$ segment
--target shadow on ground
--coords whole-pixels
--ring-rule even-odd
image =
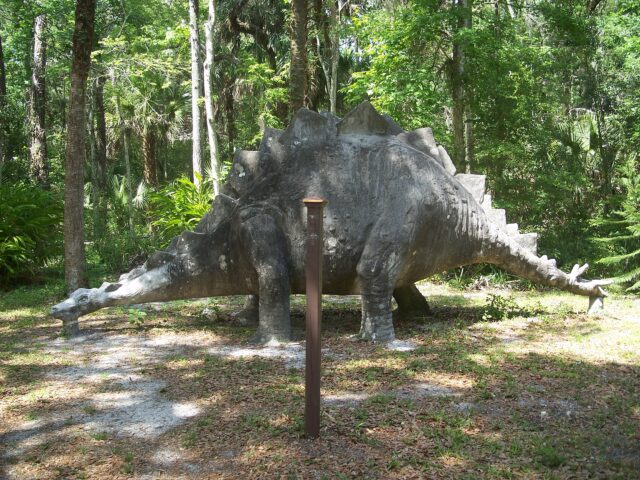
[[[637,478],[640,470],[640,367],[631,363],[589,361],[559,352],[542,353],[528,346],[549,337],[586,339],[603,331],[596,323],[568,322],[548,311],[534,309],[510,323],[482,323],[483,306],[463,297],[433,297],[434,316],[419,320],[401,320],[396,324],[401,348],[395,350],[349,339],[358,330],[360,314],[355,303],[328,304],[324,310],[323,391],[324,399],[322,436],[317,442],[303,438],[303,347],[299,342],[282,347],[257,348],[245,343],[252,330],[235,325],[229,305],[211,320],[199,315],[200,307],[171,307],[149,315],[142,329],[133,328],[122,314],[95,314],[81,339],[67,340],[56,337],[59,326],[40,316],[29,331],[4,328],[9,335],[2,343],[2,415],[7,421],[0,431],[2,451],[0,478],[94,478],[128,476],[139,478],[270,478],[277,476],[328,478],[456,478],[553,477]],[[304,325],[303,308],[294,302],[293,314],[294,330],[300,338]]]

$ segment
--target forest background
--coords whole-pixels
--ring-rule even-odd
[[[0,283],[5,287],[50,275],[61,275],[64,255],[67,289],[88,283],[86,268],[115,274],[142,262],[150,251],[164,247],[173,236],[196,225],[223,180],[235,150],[256,148],[265,127],[285,128],[292,113],[302,106],[342,115],[365,99],[407,129],[429,126],[451,155],[458,170],[485,173],[495,201],[523,231],[540,232],[539,250],[563,264],[600,259],[594,269],[597,275],[614,276],[630,290],[640,288],[640,0],[490,0],[393,0],[383,1],[313,0],[143,0],[0,0]]]

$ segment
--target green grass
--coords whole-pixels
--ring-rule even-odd
[[[57,439],[30,450],[14,466],[28,465],[43,475],[48,471],[87,477],[135,475],[139,465],[149,461],[155,449],[170,447],[189,457],[189,462],[218,462],[234,476],[311,477],[320,472],[328,478],[585,478],[607,472],[607,478],[640,478],[638,446],[640,426],[640,327],[637,297],[608,298],[604,317],[584,316],[587,299],[556,292],[502,292],[453,291],[444,285],[429,285],[433,318],[397,322],[398,337],[413,341],[419,348],[406,353],[348,339],[360,325],[357,299],[324,305],[323,344],[331,353],[323,363],[323,394],[364,393],[367,399],[349,406],[328,406],[323,409],[323,431],[317,447],[324,454],[314,454],[304,436],[304,371],[287,369],[277,358],[222,358],[196,345],[148,365],[131,356],[126,362],[142,369],[141,374],[167,383],[161,394],[177,402],[197,402],[203,413],[155,440],[136,442],[100,431],[83,433],[76,421],[65,422]],[[106,373],[98,376],[99,384],[83,386],[84,391],[67,397],[49,374],[70,365],[91,365],[92,357],[77,358],[71,345],[52,355],[45,346],[60,333],[60,324],[46,315],[49,307],[63,296],[60,282],[19,288],[0,297],[0,405],[7,414],[8,431],[29,420],[45,421],[61,406],[73,406],[89,417],[98,412],[91,398],[120,391]],[[104,333],[133,335],[196,334],[207,344],[246,342],[253,330],[236,325],[230,313],[242,305],[242,297],[173,303],[146,315],[140,328],[128,323],[128,309],[112,309],[93,314],[81,323]],[[453,392],[443,396],[397,396],[398,391],[408,392],[420,382]],[[304,328],[304,296],[292,297],[293,329],[300,335]],[[199,315],[205,305],[217,312],[213,321]],[[96,470],[95,458],[114,457]],[[93,439],[83,445],[77,434]],[[233,456],[221,457],[228,450]]]

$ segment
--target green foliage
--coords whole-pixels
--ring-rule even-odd
[[[145,317],[147,316],[147,313],[143,310],[138,309],[134,308],[130,308],[127,310],[128,314],[128,319],[129,323],[137,327],[141,327],[143,325]]]
[[[637,283],[637,240],[630,229],[638,221],[618,197],[627,188],[618,179],[624,158],[637,158],[640,137],[640,1],[600,2],[592,13],[585,2],[473,2],[471,28],[463,28],[457,2],[412,1],[343,3],[338,28],[340,34],[338,115],[366,98],[407,129],[431,126],[437,139],[452,153],[452,85],[453,45],[464,45],[465,53],[463,80],[473,118],[475,157],[471,171],[485,174],[497,208],[507,208],[509,221],[518,223],[522,231],[540,232],[540,252],[556,258],[561,265],[604,257],[594,268]],[[95,41],[87,106],[96,122],[98,111],[93,87],[103,78],[108,144],[106,177],[112,182],[98,215],[85,215],[87,222],[101,221],[92,244],[105,266],[118,271],[144,259],[148,249],[195,225],[210,199],[199,199],[183,187],[174,200],[172,187],[163,187],[150,205],[142,181],[144,143],[156,156],[159,180],[168,183],[186,173],[190,151],[190,58],[187,2],[156,0],[98,1]],[[278,0],[267,2],[218,2],[214,37],[213,96],[219,158],[227,167],[236,148],[255,148],[265,126],[283,128],[288,122],[288,74],[290,61],[289,2]],[[73,0],[0,0],[1,31],[7,77],[7,94],[0,109],[0,135],[5,161],[0,172],[2,184],[20,184],[29,174],[27,103],[34,17],[47,14],[47,139],[51,184],[59,190],[63,180],[70,50],[74,19]],[[308,101],[314,110],[328,108],[327,81],[319,60],[329,52],[324,24],[329,19],[319,11],[309,17]],[[134,194],[132,213],[128,208],[123,149],[126,134]],[[27,248],[22,238],[5,241],[5,251],[17,252]],[[594,220],[601,236],[610,236],[612,241],[593,241]],[[230,12],[237,14],[243,34],[233,27]],[[95,129],[89,129],[88,150],[96,144]],[[200,1],[201,23],[206,16],[207,5]]]
[[[101,261],[109,272],[120,272],[128,270],[143,263],[154,249],[154,243],[152,239],[149,235],[142,232],[135,234],[130,233],[126,228],[118,233],[110,232],[95,241],[94,247]]]
[[[616,283],[629,284],[627,291],[640,291],[640,174],[637,170],[635,158],[626,163],[623,169],[623,175],[620,181],[621,185],[625,192],[622,200],[620,209],[615,211],[611,217],[595,223],[608,229],[608,236],[598,240],[615,248],[618,252],[600,259],[599,263],[615,268],[619,273],[612,278]]]
[[[110,178],[110,188],[107,193],[109,206],[106,231],[102,232],[94,241],[92,245],[101,262],[109,271],[118,272],[129,269],[144,262],[149,253],[154,249],[153,240],[145,224],[145,211],[147,192],[146,186],[142,183],[137,187],[132,189],[133,221],[133,229],[129,226],[128,191],[125,176],[115,175]],[[90,195],[85,193],[85,206],[94,206],[89,204]],[[89,220],[92,216],[87,216]]]
[[[151,225],[156,229],[154,234],[158,239],[160,245],[166,246],[172,238],[187,230],[193,230],[197,224],[211,207],[212,195],[212,186],[208,183],[202,183],[199,188],[186,177],[181,177],[169,185],[149,195],[149,205],[152,218]]]
[[[541,445],[535,449],[534,453],[536,461],[545,466],[551,468],[556,468],[561,466],[566,462],[566,458],[557,451],[553,446],[547,445]]]
[[[512,297],[506,297],[496,294],[489,294],[487,298],[487,302],[484,308],[482,317],[483,321],[499,321],[514,317],[523,314],[523,311]]]
[[[447,86],[440,75],[442,63],[437,54],[438,37],[442,22],[446,22],[449,16],[447,12],[440,9],[432,2],[409,4],[405,7],[398,6],[393,15],[383,9],[378,9],[353,17],[353,32],[362,47],[363,66],[352,74],[352,80],[345,90],[348,102],[353,105],[368,98],[375,107],[397,119],[404,128],[413,129],[428,125],[434,127],[436,136],[442,141],[448,138],[442,121],[443,105],[447,103]],[[425,57],[425,52],[435,50],[435,54]]]
[[[0,277],[5,281],[24,275],[33,274],[37,268],[42,266],[49,260],[61,253],[61,245],[60,238],[63,208],[61,199],[56,194],[25,183],[0,186],[0,256]]]
[[[243,59],[243,66],[239,74],[244,78],[241,88],[244,93],[242,97],[242,108],[238,115],[239,141],[241,145],[257,145],[262,137],[260,125],[275,128],[282,128],[286,126],[276,112],[278,105],[288,105],[288,88],[286,83],[285,70],[275,71],[266,64],[258,61],[250,55],[246,54]]]

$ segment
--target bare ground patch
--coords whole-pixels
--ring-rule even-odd
[[[416,478],[639,478],[640,410],[640,329],[637,299],[621,298],[608,302],[607,314],[598,320],[582,315],[583,299],[554,294],[517,294],[525,313],[498,323],[481,321],[486,292],[463,293],[438,286],[426,287],[435,315],[422,321],[398,321],[398,340],[388,348],[350,340],[360,321],[355,299],[328,300],[324,315],[322,437],[315,442],[303,438],[304,343],[257,347],[245,343],[252,331],[234,323],[232,313],[242,299],[227,299],[217,303],[187,302],[150,307],[143,328],[132,328],[124,310],[109,310],[95,314],[85,321],[86,334],[76,340],[58,338],[58,325],[42,314],[47,305],[5,307],[0,314],[0,332],[5,340],[0,351],[0,412],[2,416],[0,477],[13,478]],[[303,327],[302,299],[294,298],[294,327],[299,337]],[[213,314],[200,315],[207,304]]]

